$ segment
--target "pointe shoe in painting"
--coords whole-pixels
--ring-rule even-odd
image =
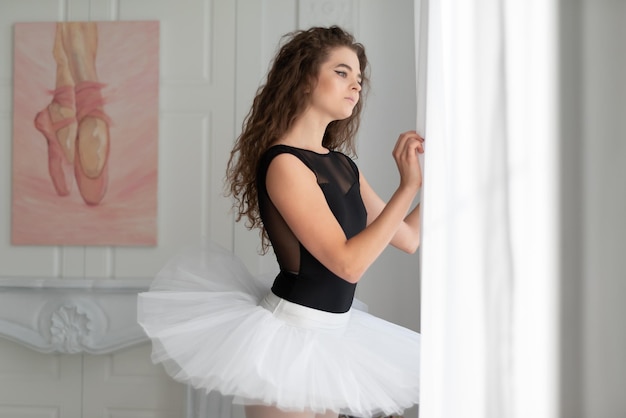
[[[48,145],[48,171],[57,194],[61,196],[67,196],[70,192],[72,183],[77,125],[75,110],[74,86],[62,86],[51,92],[53,96],[51,103],[36,115],[34,122],[35,126],[45,137]]]
[[[74,171],[80,193],[84,201],[89,205],[99,205],[105,195],[108,182],[108,163],[110,144],[109,126],[112,122],[103,110],[104,101],[101,94],[101,89],[105,86],[97,82],[86,81],[76,84],[76,102],[78,125],[76,144],[76,156],[74,164]]]

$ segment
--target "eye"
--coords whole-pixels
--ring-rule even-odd
[[[343,71],[339,71],[337,70],[335,71],[340,77],[345,78],[347,77],[347,73]]]

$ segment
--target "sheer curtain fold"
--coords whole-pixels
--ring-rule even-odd
[[[533,315],[520,321],[516,317],[528,307],[528,290],[552,270],[549,263],[543,266],[538,276],[528,279],[531,270],[519,264],[536,253],[528,248],[528,237],[552,215],[549,185],[534,189],[537,173],[530,175],[530,169],[553,177],[550,139],[532,152],[523,147],[546,139],[552,126],[525,105],[529,99],[542,95],[546,102],[541,105],[549,114],[550,92],[537,90],[550,72],[550,62],[540,63],[539,76],[519,71],[529,58],[538,56],[546,51],[529,51],[535,41],[525,37],[527,28],[510,23],[524,14],[546,16],[536,0],[529,0],[524,7],[513,10],[505,0],[415,0],[418,113],[418,128],[427,139],[424,165],[422,265],[422,381],[420,418],[503,418],[522,416],[519,399],[534,392],[522,386],[530,383],[520,370],[535,361],[524,354],[527,346],[526,333]],[[544,198],[543,206],[532,217],[520,204],[525,197]],[[548,130],[528,140],[519,130],[529,123]],[[549,351],[552,343],[538,326],[538,344]],[[553,299],[537,305],[540,315],[552,309]],[[548,231],[541,249],[552,251],[552,233]],[[548,416],[535,407],[533,417]],[[538,29],[550,32],[548,23]]]

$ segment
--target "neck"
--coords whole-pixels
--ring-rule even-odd
[[[301,148],[308,149],[315,151],[321,151],[325,150],[322,144],[324,134],[329,122],[326,118],[322,119],[311,112],[307,110],[296,120],[290,130],[277,142]]]

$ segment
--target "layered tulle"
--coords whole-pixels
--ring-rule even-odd
[[[419,401],[419,334],[371,315],[352,306],[345,328],[331,331],[298,326],[282,319],[258,303],[270,292],[272,277],[253,277],[235,256],[211,243],[196,249],[189,249],[172,259],[157,276],[149,292],[141,293],[138,299],[138,319],[153,343],[152,360],[164,365],[167,372],[175,379],[201,389],[234,396],[238,403],[273,405],[285,410],[323,412],[329,410],[365,417],[381,414],[398,414]]]

